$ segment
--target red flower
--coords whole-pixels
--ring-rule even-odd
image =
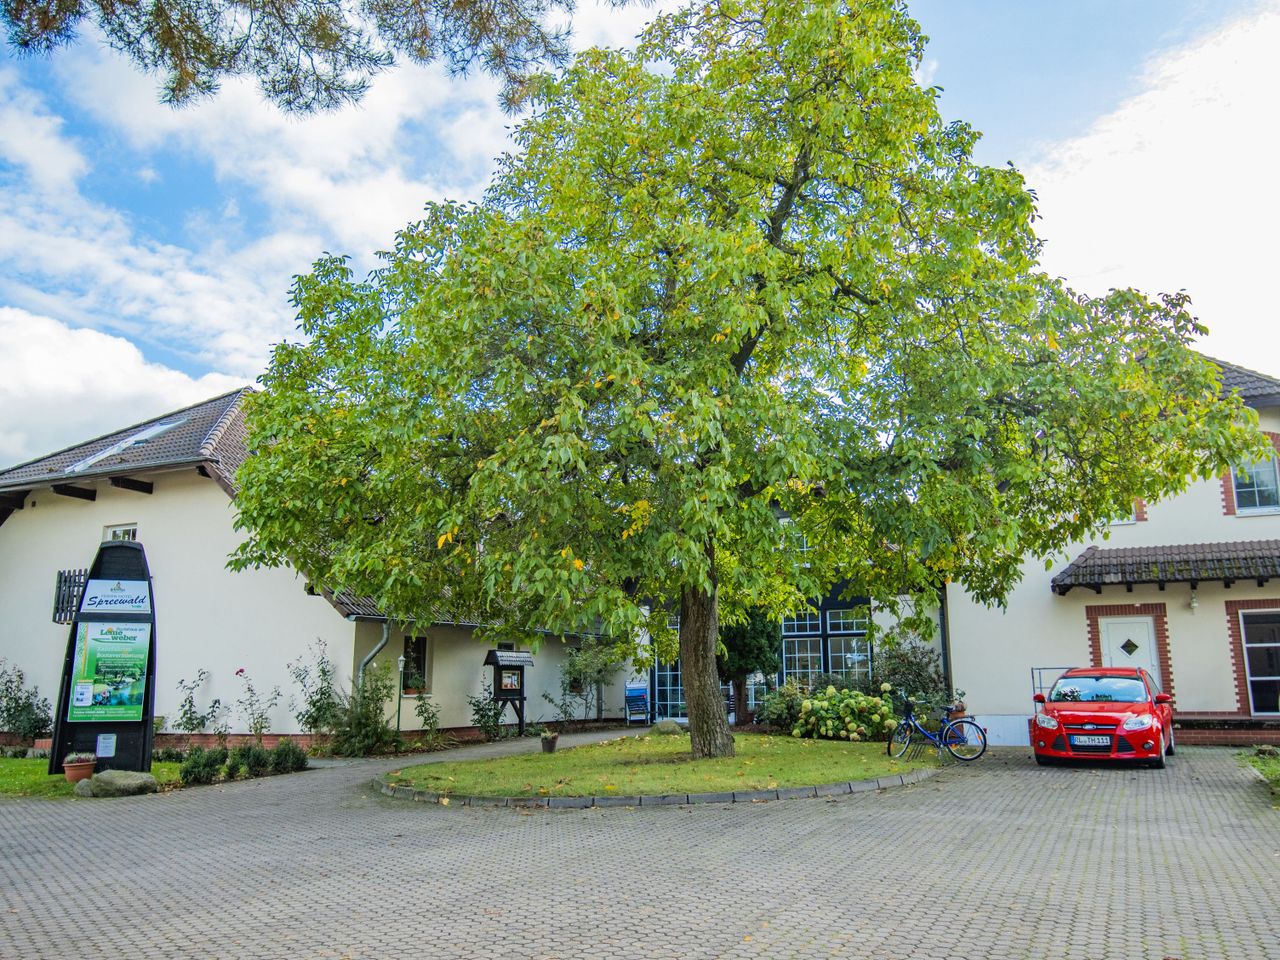
[[[242,676],[246,673],[245,668],[241,668],[236,671],[236,676]]]

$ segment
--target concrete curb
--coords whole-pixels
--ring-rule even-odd
[[[815,786],[766,790],[643,796],[525,797],[497,797],[450,795],[384,783],[379,777],[372,783],[383,795],[397,799],[426,803],[472,807],[491,807],[577,809],[632,806],[662,806],[719,803],[758,803],[780,800],[817,798],[883,790],[914,784],[934,776],[938,768],[921,768],[903,774],[858,781],[847,781]]]

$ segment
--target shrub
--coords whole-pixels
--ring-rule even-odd
[[[236,701],[239,712],[249,732],[260,742],[264,733],[270,729],[270,714],[280,699],[282,693],[278,687],[274,687],[265,695],[259,693],[244,667],[237,670],[235,675],[242,681],[244,688],[242,696]]]
[[[883,683],[889,683],[895,690],[922,704],[939,705],[949,700],[947,685],[942,672],[939,652],[934,648],[916,640],[907,640],[878,649],[874,660],[873,683],[876,689]]]
[[[210,784],[217,777],[223,764],[226,760],[226,752],[222,750],[207,751],[200,747],[195,747],[188,753],[179,770],[180,781],[185,785]]]
[[[365,670],[358,686],[350,695],[338,695],[339,709],[332,744],[333,753],[343,756],[366,756],[371,754],[388,752],[394,747],[396,740],[395,732],[387,717],[386,708],[395,692],[395,679],[388,667],[372,666]]]
[[[245,766],[250,776],[255,777],[265,776],[272,769],[271,753],[265,748],[256,744],[249,747],[245,762]]]
[[[420,695],[415,705],[414,710],[420,722],[422,732],[432,738],[438,733],[439,727],[439,707],[428,696]]]
[[[233,780],[237,779],[243,770],[243,766],[236,751],[232,750],[230,753],[224,767],[224,775],[227,780]]]
[[[220,699],[214,698],[205,710],[200,710],[196,704],[195,693],[210,677],[209,671],[199,669],[194,679],[189,682],[184,679],[178,680],[177,688],[182,695],[177,716],[173,721],[174,728],[190,735],[204,731],[208,725],[215,723],[223,712],[223,707]]]
[[[804,695],[800,686],[791,678],[777,689],[766,694],[757,704],[755,719],[757,723],[788,733],[792,730],[799,719]]]
[[[52,714],[49,701],[39,695],[38,687],[27,688],[23,671],[15,666],[9,666],[5,660],[0,659],[0,730],[9,732],[24,740],[33,740],[48,735],[52,729]]]
[[[271,770],[277,774],[282,774],[305,770],[308,765],[308,759],[304,750],[293,741],[288,739],[281,739],[271,754]]]
[[[155,751],[153,755],[154,760],[162,762],[178,762],[180,763],[186,759],[186,754],[182,750],[170,747],[166,747]]]
[[[301,691],[302,697],[301,705],[291,700],[291,707],[295,709],[294,715],[302,730],[309,733],[330,733],[340,724],[342,704],[334,684],[335,668],[328,656],[324,640],[317,639],[313,647],[315,664],[306,665],[301,657],[287,665],[290,674]]]
[[[823,692],[806,697],[801,704],[800,715],[791,731],[793,736],[862,741],[887,739],[898,723],[888,698],[870,695],[848,688],[838,689],[832,684]]]
[[[501,718],[505,705],[501,702],[492,699],[492,687],[486,682],[479,696],[467,696],[468,703],[471,708],[473,725],[480,731],[486,741],[492,742],[501,738],[502,734]]]

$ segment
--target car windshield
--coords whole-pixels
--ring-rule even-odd
[[[1129,677],[1103,676],[1072,676],[1060,678],[1054,686],[1048,699],[1053,702],[1113,702],[1130,703],[1147,701],[1146,687],[1141,679]]]

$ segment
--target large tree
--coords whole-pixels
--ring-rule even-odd
[[[532,69],[568,60],[568,28],[554,19],[572,14],[576,0],[201,0],[154,0],[120,3],[109,0],[4,0],[3,11],[11,44],[26,52],[46,52],[73,41],[86,22],[93,23],[110,45],[130,58],[140,68],[163,75],[162,99],[178,105],[214,92],[223,78],[240,75],[255,76],[265,96],[285,109],[306,112],[360,99],[373,76],[390,66],[397,56],[420,64],[442,59],[455,74],[477,67],[502,79],[506,105],[519,104]],[[606,0],[617,7],[630,0]]]
[[[313,582],[373,596],[397,620],[461,612],[496,631],[601,629],[624,640],[649,632],[663,652],[678,644],[695,757],[733,753],[714,663],[718,628],[756,606],[777,617],[848,578],[850,592],[890,606],[899,596],[926,604],[947,579],[998,602],[1017,579],[1022,556],[1051,552],[1130,511],[1133,496],[1165,497],[1257,444],[1241,403],[1220,400],[1217,368],[1189,348],[1199,328],[1179,295],[1151,299],[1128,289],[1090,300],[1038,271],[1034,198],[1017,172],[973,163],[974,130],[939,119],[935,92],[916,83],[924,39],[900,2],[721,0],[657,19],[634,52],[593,50],[535,86],[536,109],[479,205],[434,204],[400,235],[383,268],[359,280],[341,258],[324,258],[293,290],[305,343],[278,346],[261,394],[249,402],[253,456],[240,474],[240,520],[250,534],[237,564],[295,563]],[[661,625],[678,610],[678,639]]]

